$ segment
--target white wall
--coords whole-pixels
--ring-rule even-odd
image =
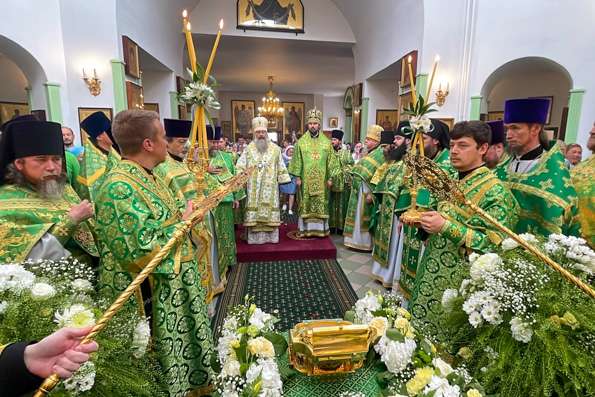
[[[500,79],[491,91],[487,97],[488,111],[503,111],[504,107],[504,100],[512,98],[521,98],[539,96],[554,96],[551,117],[550,126],[559,127],[563,107],[567,106],[570,86],[570,82],[558,73],[533,72],[529,73],[518,74]]]
[[[201,0],[191,14],[190,19],[193,33],[217,33],[219,19],[224,18],[224,35],[261,37],[306,40],[348,42],[355,42],[354,35],[347,21],[331,0],[302,0],[304,7],[304,34],[283,33],[248,30],[244,31],[236,29],[237,24],[236,7],[236,1],[208,0]]]
[[[28,100],[25,88],[29,85],[26,77],[20,68],[9,58],[1,54],[0,55],[0,101],[5,102],[27,102]]]
[[[161,119],[166,118],[171,118],[171,109],[169,92],[171,91],[174,84],[175,78],[174,74],[171,72],[165,72],[149,71],[147,70],[143,72],[143,80],[142,78],[144,101],[146,102],[159,104],[159,112]]]
[[[343,96],[336,96],[334,97],[324,96],[323,101],[323,105],[322,109],[323,113],[323,130],[330,130],[332,129],[329,124],[329,117],[338,117],[338,129],[343,130],[345,125],[345,112],[343,108]]]
[[[376,109],[397,109],[397,97],[398,93],[397,82],[396,80],[385,80],[381,79],[379,80],[368,80],[366,83],[366,96],[370,98],[368,106],[368,125],[375,124],[376,122]]]

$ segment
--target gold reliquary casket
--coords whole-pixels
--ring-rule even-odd
[[[289,360],[291,365],[300,372],[310,376],[327,375],[333,375],[353,372],[362,367],[370,347],[379,335],[378,330],[367,325],[356,325],[344,320],[316,320],[299,323],[289,332]]]

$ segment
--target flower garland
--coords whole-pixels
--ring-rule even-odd
[[[276,357],[283,355],[287,349],[287,343],[282,335],[274,332],[274,326],[279,320],[272,315],[263,311],[254,304],[252,297],[246,296],[243,305],[239,305],[233,308],[225,320],[221,330],[221,336],[216,347],[216,359],[212,366],[219,374],[216,381],[219,394],[226,397],[246,397],[251,396],[270,397],[281,396],[283,384]]]
[[[466,275],[458,290],[451,289],[445,290],[441,301],[446,313],[445,323],[451,331],[451,351],[459,351],[459,356],[465,359],[471,371],[485,385],[487,392],[505,395],[541,396],[560,395],[595,395],[595,302],[511,239],[504,239],[499,251],[481,255],[471,254],[467,266],[460,266]],[[544,240],[527,233],[519,236],[546,253],[558,263],[584,281],[592,284],[595,271],[595,254],[582,238],[553,234]]]
[[[39,340],[61,327],[85,327],[94,325],[101,313],[108,307],[110,302],[95,292],[93,286],[95,276],[92,268],[72,258],[65,258],[58,261],[45,260],[25,263],[0,265],[0,343],[8,343],[23,340]],[[148,396],[159,395],[161,390],[157,363],[152,355],[146,354],[151,336],[147,319],[140,317],[132,305],[118,314],[98,338],[100,350],[70,378],[59,385],[52,394],[57,396],[96,395],[129,395]]]
[[[418,334],[410,322],[411,316],[409,312],[401,307],[402,297],[393,293],[375,293],[370,291],[367,295],[356,302],[352,311],[346,312],[345,319],[360,324],[368,324],[380,330],[381,336],[374,346],[374,351],[378,354],[373,356],[377,366],[383,371],[376,377],[385,395],[400,397],[428,396],[439,397],[455,397],[460,396],[477,397],[484,396],[483,389],[468,373],[464,367],[454,368],[439,356],[436,346],[428,339]]]

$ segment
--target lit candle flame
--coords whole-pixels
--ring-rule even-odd
[[[410,54],[407,59],[407,62],[411,64],[412,62],[412,57]]]
[[[434,59],[435,62],[439,62],[440,60],[440,56],[437,54]]]
[[[187,18],[188,17],[188,13],[186,9],[184,9],[183,12],[183,18]]]
[[[219,30],[222,30],[224,25],[224,21],[222,18],[219,23]]]
[[[187,22],[186,27],[187,31],[189,31],[190,33],[191,29],[191,23],[189,22]]]

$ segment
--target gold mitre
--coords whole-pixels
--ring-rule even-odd
[[[268,130],[268,121],[265,117],[259,116],[252,119],[252,129],[253,131],[260,130]]]
[[[380,125],[373,124],[368,127],[367,132],[366,138],[379,142],[381,141],[381,132],[384,131],[383,127],[379,126]]]
[[[322,112],[315,107],[314,108],[309,110],[307,113],[307,123],[317,123],[321,124],[322,118],[323,117]]]

